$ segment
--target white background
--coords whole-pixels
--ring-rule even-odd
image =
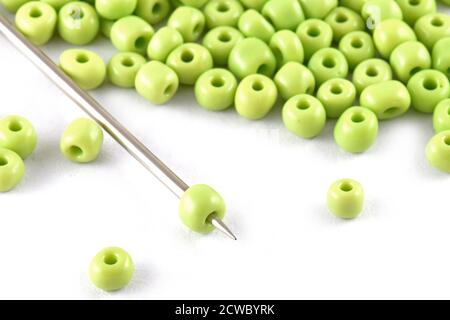
[[[197,106],[191,88],[183,88],[167,106],[152,106],[132,90],[119,89],[107,84],[92,94],[188,183],[208,183],[221,192],[228,204],[227,222],[240,239],[234,242],[216,232],[208,236],[200,236],[189,231],[180,222],[177,211],[178,200],[111,139],[106,137],[103,151],[98,161],[87,165],[78,165],[65,160],[59,152],[59,138],[66,125],[83,113],[0,35],[0,116],[17,113],[30,119],[37,129],[39,141],[36,151],[26,162],[26,177],[19,187],[7,194],[0,194],[0,298],[151,299],[178,298],[182,299],[339,298],[450,298],[450,196],[450,177],[429,168],[423,150],[433,134],[431,117],[411,112],[399,119],[381,123],[379,139],[370,151],[362,155],[346,154],[335,145],[332,135],[334,123],[330,122],[320,138],[309,141],[301,140],[285,130],[280,119],[280,105],[263,121],[250,122],[237,116],[233,110],[221,113],[207,112]],[[126,289],[111,294],[99,291],[90,284],[86,273],[90,260],[104,246],[120,246],[132,255],[137,268],[134,280]],[[359,219],[347,223],[329,215],[325,202],[326,192],[332,181],[344,177],[355,178],[364,185],[367,197],[364,213]],[[100,39],[92,48],[108,60],[114,51],[106,39]],[[66,45],[56,40],[44,49],[56,60]]]

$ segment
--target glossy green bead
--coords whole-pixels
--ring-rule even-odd
[[[363,188],[359,182],[351,179],[342,179],[333,183],[330,187],[327,194],[327,205],[330,212],[337,217],[343,219],[354,219],[358,217],[363,210],[365,197]]]
[[[268,0],[240,0],[240,1],[244,6],[245,8],[258,10],[258,11],[262,9],[265,4]]]
[[[60,57],[60,68],[76,83],[84,90],[89,90],[94,89],[102,85],[106,77],[106,67],[101,57],[92,51],[80,49],[69,49],[62,53]]]
[[[37,143],[37,136],[36,131],[32,124],[26,119],[22,117],[18,116],[8,116],[0,119],[0,148],[5,148],[15,152],[17,154],[24,160],[34,151]]]
[[[195,8],[191,7],[178,7],[172,14],[169,18],[167,25],[168,26],[175,29],[180,32],[185,42],[195,42],[202,34],[204,30],[206,22],[204,14],[199,10]]]
[[[231,51],[239,41],[243,40],[244,36],[236,29],[232,27],[225,26],[221,26],[213,29],[206,34],[203,40],[203,45],[208,49],[212,56],[214,61],[214,64],[218,66],[227,66],[229,57]]]
[[[237,111],[241,116],[251,120],[256,120],[264,118],[273,108],[277,100],[277,95],[278,95],[276,86],[272,80],[266,76],[257,74],[248,76],[241,81],[237,89],[235,100],[235,107]]]
[[[440,40],[435,44],[432,53],[432,62],[433,68],[442,72],[450,79],[450,37],[448,37]]]
[[[99,18],[93,6],[87,3],[79,1],[73,1],[63,6],[59,12],[58,19],[58,32],[62,39],[67,42],[76,45],[86,45],[93,41],[96,37],[99,31],[100,25]]]
[[[103,36],[109,39],[110,39],[111,35],[111,31],[115,21],[106,19],[100,18],[100,31]]]
[[[412,41],[416,41],[417,39],[413,29],[409,25],[402,21],[397,19],[387,19],[378,24],[374,31],[373,36],[374,41],[376,48],[382,57],[388,60],[392,52],[397,46],[405,42]]]
[[[324,108],[320,101],[311,95],[301,94],[293,97],[287,101],[282,110],[282,117],[285,127],[291,132],[300,137],[308,139],[318,136],[324,129],[326,122],[326,113]]]
[[[102,250],[93,258],[89,267],[89,276],[92,283],[99,288],[106,291],[116,291],[126,286],[131,280],[134,274],[135,270],[134,264],[129,254],[123,249],[115,247],[110,247]]]
[[[151,39],[148,46],[147,51],[148,57],[152,60],[156,60],[161,62],[165,62],[170,53],[178,47],[182,45],[184,41],[182,35],[175,29],[168,27],[162,27],[157,31]]]
[[[399,116],[408,111],[411,105],[411,98],[408,90],[401,82],[394,80],[377,83],[369,86],[361,93],[360,100],[361,105],[373,111],[380,120],[391,119]]]
[[[296,34],[292,31],[288,30],[282,30],[274,34],[269,44],[270,48],[274,54],[277,60],[277,64],[279,68],[289,62],[296,62],[303,63],[304,59],[304,52],[302,44],[300,40]]]
[[[200,76],[195,85],[195,93],[196,99],[200,106],[208,110],[217,111],[225,110],[233,105],[237,86],[237,80],[231,72],[225,69],[212,69],[207,71]]]
[[[138,93],[151,102],[155,104],[163,104],[169,101],[174,96],[178,89],[179,85],[179,80],[177,74],[168,66],[158,61],[151,61],[144,65],[137,73],[135,81],[135,86]]]
[[[410,41],[402,44],[396,47],[392,53],[390,59],[390,63],[393,69],[395,74],[400,81],[407,83],[412,76],[418,72],[424,69],[429,69],[431,66],[431,58],[430,54],[425,46],[421,43],[417,41]]]
[[[426,154],[429,164],[433,167],[437,169],[446,173],[450,173],[450,131],[448,130],[439,133],[430,140],[427,146],[426,150]]]
[[[361,14],[363,18],[367,23],[367,27],[372,31],[381,21],[389,19],[396,19],[403,20],[403,15],[402,10],[396,2],[392,0],[367,0],[363,6],[361,10]]]
[[[423,70],[412,77],[409,81],[407,86],[412,100],[412,106],[418,111],[426,113],[433,113],[436,106],[442,101],[450,97],[450,86],[448,78],[444,74],[439,71],[433,70]]]
[[[261,12],[264,17],[278,30],[285,30],[283,29],[295,30],[301,22],[305,21],[305,17],[301,6],[298,0],[269,0],[264,6]]]
[[[69,124],[69,125],[65,130],[60,141],[60,149],[63,155],[70,161],[81,163],[88,163],[96,160],[101,151],[103,143],[103,132],[99,125],[91,119],[85,118],[80,118]]]
[[[163,21],[169,14],[171,9],[171,5],[169,0],[138,0],[136,8],[134,14],[140,17],[152,25],[155,25]]]
[[[317,97],[321,102],[325,108],[328,118],[336,118],[340,117],[343,112],[352,106],[356,98],[356,90],[352,82],[345,79],[331,79],[322,84],[319,89],[317,93]]]
[[[295,62],[289,62],[280,69],[275,76],[274,80],[277,86],[279,92],[281,96],[284,100],[288,100],[293,97],[300,94],[306,94],[313,95],[315,88],[315,80],[314,76],[310,70],[302,64]]]
[[[207,0],[178,0],[184,5],[196,8],[201,8],[209,1]]]
[[[207,3],[204,9],[204,12],[206,20],[206,24],[209,29],[212,29],[216,27],[223,26],[237,27],[240,16],[244,13],[244,9],[241,3],[237,0],[212,0]]]
[[[347,34],[354,31],[362,31],[366,28],[363,20],[360,15],[353,11],[347,8],[343,7],[337,7],[336,9],[332,10],[326,18],[325,22],[329,24],[333,31],[333,40],[337,43]]]
[[[417,20],[423,16],[431,13],[435,13],[437,8],[436,4],[436,0],[395,0],[401,9],[403,14],[403,20],[413,27]]]
[[[216,230],[209,220],[212,216],[221,219],[225,218],[226,209],[226,205],[223,199],[219,193],[209,186],[201,184],[191,186],[183,195],[180,200],[179,207],[179,214],[182,221],[188,228],[198,233],[206,234]]]
[[[114,55],[109,62],[107,69],[108,78],[110,82],[117,86],[125,88],[134,88],[135,84],[135,79],[138,72],[142,66],[146,63],[146,59],[142,56],[136,53],[130,52],[119,52]]]
[[[338,6],[338,0],[299,0],[305,15],[307,19],[323,19],[334,9]]]
[[[44,2],[50,5],[56,10],[58,11],[59,10],[66,4],[72,1],[73,0],[41,0],[39,1]]]
[[[316,52],[311,58],[309,62],[308,67],[314,75],[316,80],[316,84],[319,86],[328,80],[335,78],[346,78],[349,71],[349,67],[347,61],[345,57],[339,50],[332,48],[325,48]]]
[[[21,157],[11,150],[0,147],[0,192],[7,192],[11,190],[18,185],[23,178],[25,171],[25,166],[23,161]]]
[[[388,63],[383,60],[379,59],[369,59],[359,64],[355,69],[353,74],[352,81],[356,88],[359,94],[366,88],[371,85],[382,82],[388,81],[393,79],[393,75],[391,67]]]
[[[136,8],[137,0],[95,0],[95,7],[99,15],[103,18],[111,20],[117,20],[124,17],[128,16],[132,14]]]
[[[28,2],[33,1],[31,0],[0,0],[0,4],[4,6],[7,10],[13,13],[17,13],[15,12],[23,5]]]
[[[208,70],[213,68],[213,60],[209,51],[203,46],[193,43],[189,43],[181,46],[174,50],[169,56],[167,60],[167,65],[173,69],[178,76],[180,83],[186,85],[194,85],[201,74]]]
[[[237,43],[230,53],[228,65],[230,70],[240,79],[242,79],[249,75],[259,73],[271,78],[276,70],[276,59],[268,45],[261,40],[256,38],[247,38]]]
[[[36,45],[42,45],[48,42],[52,38],[56,28],[57,18],[57,14],[54,8],[48,4],[37,1],[33,1],[25,4],[18,10],[15,19],[15,23],[19,31],[29,40]]]
[[[241,32],[247,37],[252,37],[260,39],[263,41],[268,43],[275,32],[275,28],[258,12],[255,10],[251,9],[244,12],[241,16],[238,23],[238,27]]]
[[[433,14],[429,14],[422,17],[416,22],[414,29],[419,40],[431,51],[436,42],[442,39],[450,36],[450,17],[448,14],[440,13],[435,13]]]
[[[448,99],[441,101],[436,107],[433,116],[433,126],[437,134],[438,133],[444,131],[450,130],[450,99]]]
[[[353,69],[362,62],[370,59],[375,57],[376,53],[374,44],[372,38],[368,33],[361,31],[355,31],[349,33],[342,38],[339,44],[339,50],[343,53],[347,60],[350,68]]]
[[[358,13],[360,13],[364,5],[367,0],[339,0],[339,5],[345,7],[346,7]]]
[[[128,52],[135,52],[143,55],[147,52],[148,45],[154,33],[154,29],[144,20],[136,16],[127,16],[116,21],[111,30],[111,42],[119,51]]]
[[[303,45],[305,56],[305,60],[308,62],[312,55],[321,49],[331,47],[333,39],[333,31],[331,27],[326,23],[320,20],[314,19],[308,19],[299,25],[296,32],[301,41]]]
[[[351,107],[342,114],[336,124],[334,132],[334,137],[337,144],[344,150],[351,153],[362,153],[368,150],[375,142],[378,135],[378,119],[374,112],[369,109],[361,107]]]

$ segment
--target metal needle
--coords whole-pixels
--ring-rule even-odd
[[[94,120],[115,140],[171,191],[180,199],[189,186],[170,169],[102,106],[86,92],[83,90],[61,71],[59,67],[41,50],[32,44],[19,32],[14,27],[0,11],[0,32],[20,51],[32,62],[53,82],[87,114]],[[236,238],[227,226],[221,220],[216,217],[211,217],[210,223],[230,238],[236,240]]]

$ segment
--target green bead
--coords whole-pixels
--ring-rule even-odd
[[[435,13],[437,8],[436,4],[436,0],[395,0],[401,9],[403,13],[403,17],[404,21],[408,23],[409,25],[414,26],[417,20],[423,16],[431,13]]]
[[[448,130],[439,133],[431,139],[427,146],[426,150],[426,154],[429,164],[433,167],[437,169],[446,173],[450,173],[450,131]]]
[[[327,195],[327,206],[331,213],[337,217],[343,219],[354,219],[358,217],[363,210],[365,197],[363,187],[357,181],[350,179],[342,179],[333,183],[329,189]]]
[[[151,61],[143,66],[138,72],[136,77],[135,84],[136,89],[139,94],[154,104],[163,104],[169,101],[174,96],[178,89],[179,85],[179,80],[177,74],[168,66],[158,61]]]
[[[60,141],[60,150],[65,157],[71,161],[81,163],[88,163],[96,160],[101,150],[103,142],[103,132],[97,123],[90,119],[84,118],[80,118],[69,124],[69,125],[65,130]]]
[[[265,4],[268,0],[240,0],[240,1],[244,6],[245,8],[258,10],[258,11],[262,9]]]
[[[446,37],[450,37],[450,16],[446,14],[440,13],[436,13],[432,14],[429,14],[422,17],[417,21],[414,28],[417,36],[420,41],[431,51],[436,42]]]
[[[204,47],[195,43],[190,43],[177,47],[169,56],[167,60],[167,65],[175,71],[178,76],[180,83],[186,85],[194,85],[201,74],[208,70],[213,68],[213,60],[209,51]]]
[[[437,133],[441,133],[439,132],[450,130],[450,99],[448,99],[441,101],[436,107],[433,116],[433,126],[436,132]]]
[[[181,4],[192,7],[197,8],[201,8],[209,1],[207,0],[178,0],[182,3]]]
[[[393,79],[393,76],[391,67],[388,63],[383,60],[379,59],[369,59],[359,64],[355,69],[353,75],[352,81],[356,88],[359,94],[366,88],[371,85],[382,82],[388,81]]]
[[[73,0],[41,0],[39,1],[44,2],[52,6],[55,10],[59,11],[64,5],[72,1]]]
[[[273,81],[269,78],[263,75],[250,75],[243,79],[238,86],[235,98],[235,107],[239,115],[250,120],[256,120],[264,118],[273,108],[277,100],[277,89]]]
[[[443,100],[449,98],[450,94],[450,86],[448,78],[444,74],[439,71],[433,70],[423,70],[412,77],[409,81],[407,86],[412,100],[412,106],[418,111],[426,113],[433,113],[436,106]]]
[[[406,87],[401,82],[393,80],[373,84],[367,87],[362,93],[360,97],[360,101],[361,105],[373,111],[380,120],[391,119],[399,116],[408,111],[411,105],[411,97]]]
[[[374,112],[366,108],[360,107],[351,107],[342,114],[335,126],[334,135],[336,143],[344,150],[351,153],[362,153],[368,150],[375,142],[378,135],[378,119]]]
[[[407,83],[412,76],[420,71],[424,69],[429,69],[431,66],[431,57],[426,47],[421,43],[417,41],[410,41],[402,44],[396,47],[392,53],[390,59],[390,63],[393,69],[395,74],[400,81]]]
[[[209,186],[200,184],[192,186],[185,192],[181,198],[179,205],[179,214],[182,221],[187,227],[196,232],[206,234],[215,230],[214,226],[211,224],[210,219],[214,217],[221,219],[225,218],[226,206],[224,201],[220,194]]]
[[[132,14],[136,8],[137,0],[95,0],[95,7],[99,15],[103,18],[111,20],[117,20],[124,17],[128,16]]]
[[[110,39],[111,35],[111,31],[115,21],[106,19],[100,18],[100,31],[103,36],[109,39]]]
[[[52,38],[56,28],[57,18],[57,14],[54,8],[48,4],[36,1],[32,1],[23,5],[17,12],[15,19],[15,23],[19,31],[26,36],[26,38],[36,45],[42,45],[48,42]]]
[[[280,69],[275,76],[274,80],[277,86],[279,92],[281,96],[284,100],[288,100],[293,97],[300,94],[306,94],[313,95],[315,88],[315,80],[314,76],[310,70],[302,64],[295,62],[289,62]]]
[[[328,80],[335,78],[346,78],[349,71],[349,67],[347,61],[345,57],[341,52],[336,49],[332,48],[325,48],[316,52],[311,58],[309,62],[308,67],[314,75],[316,80],[316,84],[319,86]]]
[[[206,34],[203,40],[203,44],[210,52],[213,58],[215,65],[220,66],[227,66],[229,57],[231,51],[239,41],[243,40],[244,36],[236,29],[232,27],[225,26],[221,26],[213,29]]]
[[[206,24],[209,29],[212,29],[216,27],[223,26],[237,27],[240,16],[244,13],[244,9],[241,3],[237,0],[212,0],[207,3],[204,9],[204,12],[206,20]]]
[[[99,18],[93,6],[87,3],[79,1],[73,1],[63,6],[59,12],[58,21],[58,32],[62,39],[70,44],[79,45],[84,45],[88,44],[94,40],[98,34],[100,25]]]
[[[0,4],[4,6],[6,9],[12,13],[16,13],[16,12],[20,7],[26,3],[32,1],[30,0],[0,0]]]
[[[10,150],[4,148],[0,148],[0,192],[7,192],[11,190],[20,183],[23,178],[25,171],[25,166],[23,161],[21,157],[14,152]]]
[[[148,57],[152,60],[156,60],[161,62],[165,62],[170,53],[178,47],[182,45],[184,41],[182,35],[175,29],[168,27],[161,27],[154,35],[150,41],[147,49],[147,53]]]
[[[269,0],[264,6],[261,12],[264,17],[278,30],[285,30],[283,29],[295,30],[301,22],[305,21],[305,17],[301,6],[298,0]]]
[[[296,32],[301,41],[303,45],[305,56],[305,60],[308,62],[312,55],[321,49],[331,47],[333,39],[333,31],[331,27],[326,23],[320,20],[314,19],[308,19],[299,25]]]
[[[84,90],[89,90],[94,89],[102,85],[106,77],[106,67],[101,57],[92,51],[80,49],[69,49],[62,53],[60,57],[60,68],[76,83]]]
[[[167,25],[168,26],[175,29],[180,32],[185,42],[195,42],[202,34],[205,27],[205,17],[203,13],[199,10],[195,8],[191,7],[178,7],[172,14],[169,18]]]
[[[363,20],[360,15],[353,11],[347,8],[343,7],[337,7],[336,9],[332,10],[326,18],[325,22],[329,24],[333,31],[333,37],[335,42],[337,43],[347,34],[354,31],[362,31],[366,28]]]
[[[107,68],[108,78],[110,82],[117,86],[125,88],[134,88],[135,84],[135,80],[137,73],[142,66],[146,63],[146,59],[142,56],[136,53],[130,52],[119,52],[114,55],[110,60]]]
[[[252,37],[260,39],[265,42],[269,42],[275,31],[274,27],[258,12],[252,9],[251,9],[244,12],[241,16],[238,23],[239,30],[247,37]]]
[[[304,52],[302,44],[300,40],[296,34],[292,31],[288,30],[282,30],[274,34],[271,40],[269,45],[277,60],[277,63],[279,68],[289,62],[296,62],[303,63],[304,59]]]
[[[349,33],[342,38],[339,45],[339,50],[343,53],[347,60],[351,69],[353,69],[362,62],[370,59],[375,57],[376,53],[374,45],[372,38],[368,33],[361,31],[355,31]]]
[[[352,106],[356,98],[356,90],[352,82],[345,79],[331,79],[322,84],[319,89],[317,93],[317,97],[321,102],[325,108],[328,118],[336,118],[340,117],[343,112]]]
[[[388,59],[395,48],[399,45],[406,42],[411,41],[416,41],[417,39],[415,34],[413,30],[409,25],[404,22],[400,20],[394,19],[385,20],[378,24],[374,31],[373,36],[374,42],[377,49],[380,54],[383,58]]]
[[[134,264],[129,254],[121,248],[113,247],[102,249],[99,253],[98,252],[91,262],[89,269],[89,275],[90,279],[95,286],[106,291],[116,291],[126,286],[131,280],[134,274],[135,270]]]
[[[373,30],[381,21],[389,19],[396,19],[403,20],[403,15],[402,10],[396,2],[392,0],[367,0],[363,6],[361,10],[361,14],[363,18],[367,23],[367,25],[370,30]]]
[[[134,14],[140,17],[152,25],[155,25],[163,21],[169,14],[171,9],[171,5],[169,0],[138,0],[136,8]]]
[[[338,0],[299,0],[302,7],[305,15],[307,19],[323,19],[334,9],[338,6]]]
[[[111,42],[119,51],[130,52],[135,52],[144,55],[147,50],[149,42],[154,33],[154,29],[143,19],[135,16],[127,16],[116,21],[111,30]]]
[[[261,40],[256,38],[247,38],[237,43],[229,55],[229,69],[240,79],[242,79],[249,75],[259,73],[271,78],[276,70],[276,59],[268,45]]]
[[[339,5],[345,7],[346,7],[356,12],[360,13],[364,5],[367,0],[339,0]]]
[[[18,116],[8,116],[0,119],[0,148],[5,148],[15,152],[17,154],[24,160],[34,151],[37,143],[37,136],[36,131],[32,124],[26,119],[22,117]]]
[[[450,37],[448,37],[440,40],[435,44],[432,53],[432,60],[433,68],[442,72],[450,79]]]
[[[237,86],[237,80],[231,72],[225,69],[212,69],[202,74],[195,84],[195,94],[198,104],[207,110],[218,111],[225,110],[233,105]]]
[[[324,129],[326,122],[326,113],[324,108],[320,101],[311,95],[301,94],[293,97],[287,101],[282,110],[282,116],[285,127],[291,132],[300,137],[308,139],[318,136]]]

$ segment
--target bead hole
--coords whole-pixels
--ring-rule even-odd
[[[38,18],[42,16],[42,13],[40,9],[38,8],[32,8],[29,14],[30,17],[33,18]]]
[[[218,38],[219,40],[220,41],[225,43],[231,41],[231,37],[230,34],[223,32],[225,33],[221,33]]]
[[[351,41],[351,46],[354,48],[359,49],[363,47],[363,43],[361,39],[356,38]]]
[[[70,12],[70,16],[75,20],[79,20],[84,18],[84,12],[79,8],[75,8]]]
[[[320,29],[314,26],[314,27],[309,28],[307,31],[308,36],[313,37],[313,38],[317,37],[321,34]]]
[[[335,19],[337,23],[344,23],[348,21],[348,17],[344,14],[343,13],[339,13],[336,17],[336,19]]]
[[[444,24],[443,20],[441,18],[437,17],[436,17],[431,20],[431,25],[435,27],[442,27]]]
[[[409,0],[409,4],[412,6],[416,6],[420,4],[421,0]]]
[[[166,96],[171,96],[174,90],[174,86],[171,84],[169,85],[165,88],[165,89],[163,93]]]
[[[400,108],[396,107],[392,107],[387,109],[382,113],[385,115],[389,116],[393,116],[399,112],[400,110]]]
[[[367,76],[371,77],[375,77],[378,76],[378,72],[375,68],[371,67],[366,71]]]
[[[121,63],[122,63],[123,66],[128,67],[133,67],[134,65],[134,61],[130,58],[124,58]]]
[[[263,90],[264,89],[264,85],[259,81],[257,81],[253,83],[252,88],[253,90],[258,92]]]
[[[225,81],[222,78],[218,77],[214,77],[211,81],[211,85],[216,88],[219,88],[224,86],[225,85]]]
[[[323,60],[323,66],[330,69],[334,68],[336,65],[336,63],[334,59],[330,57],[328,57]]]
[[[194,56],[192,52],[188,50],[186,50],[182,52],[181,59],[184,63],[189,63],[193,61],[194,60]]]
[[[68,151],[70,155],[76,158],[80,157],[83,153],[82,149],[80,147],[76,146],[71,146]]]
[[[308,101],[304,100],[299,100],[301,101],[298,101],[297,105],[297,109],[302,110],[308,110],[310,107],[310,103]]]
[[[79,54],[78,56],[77,54],[76,60],[78,63],[83,64],[88,62],[89,61],[89,57],[87,55],[83,54]]]
[[[343,93],[343,90],[341,86],[336,84],[332,86],[330,90],[332,94],[337,95],[339,95]]]
[[[230,10],[229,6],[225,3],[219,3],[219,5],[217,7],[217,11],[222,13],[227,12]]]
[[[162,5],[159,3],[155,3],[155,4],[152,9],[152,14],[157,15],[159,15],[161,13],[162,9]]]
[[[146,48],[147,44],[147,40],[146,37],[142,36],[140,37],[138,37],[135,42],[135,48],[138,49],[142,49]]]
[[[108,265],[115,265],[118,261],[117,257],[113,254],[107,254],[104,258],[104,263]]]
[[[201,23],[198,23],[194,26],[193,33],[196,35],[200,33],[202,29],[202,27],[203,27]]]
[[[438,84],[435,79],[426,79],[423,84],[423,87],[427,90],[432,91],[437,89],[438,88]]]
[[[348,182],[344,182],[340,185],[340,189],[344,192],[349,192],[353,190],[353,185]]]
[[[444,139],[444,143],[448,146],[450,146],[450,136],[446,136]]]
[[[9,123],[8,129],[13,132],[18,132],[22,130],[22,126],[19,122],[15,121],[13,121]]]
[[[2,166],[6,166],[8,163],[7,159],[3,157],[0,157],[0,167]]]
[[[353,114],[351,118],[352,122],[357,123],[361,123],[365,121],[365,119],[364,115],[359,113],[354,113],[356,114]]]

